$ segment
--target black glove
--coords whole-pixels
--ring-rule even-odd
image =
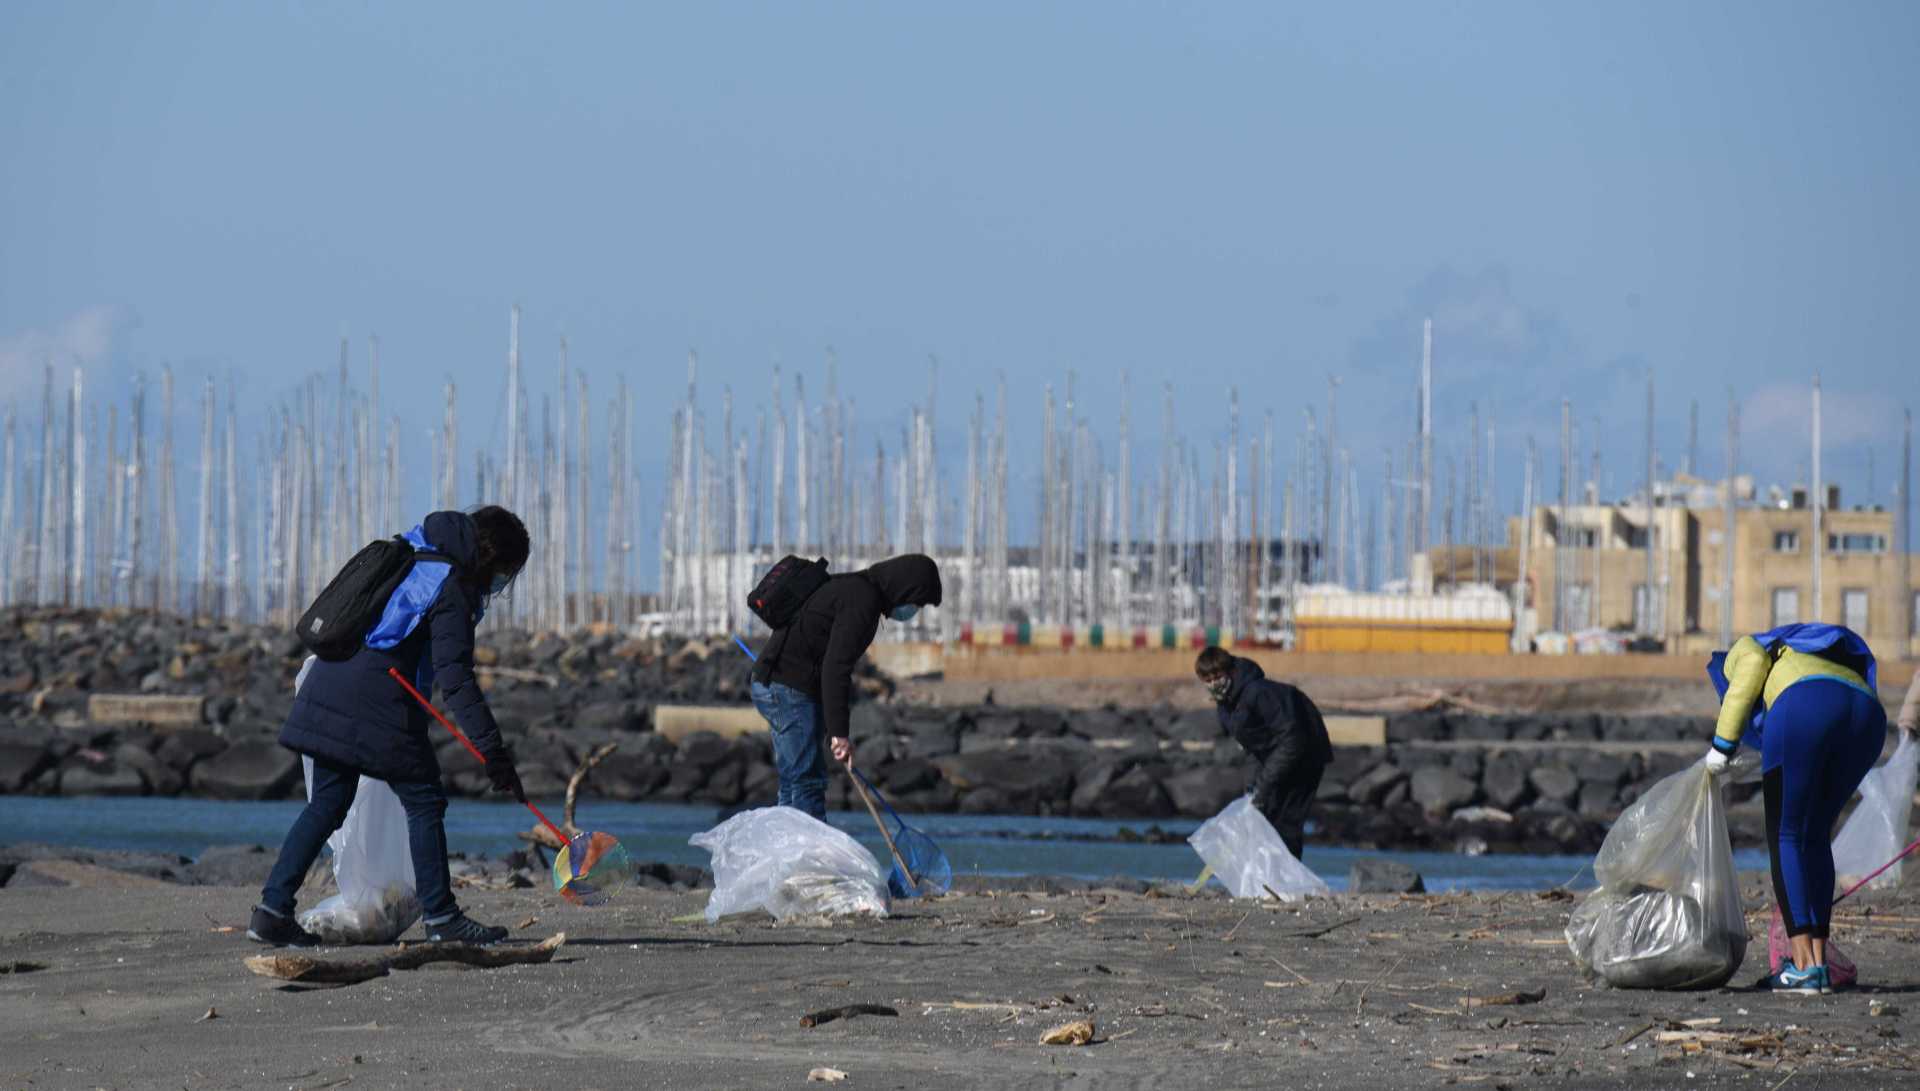
[[[525,800],[525,794],[514,763],[514,756],[510,748],[503,746],[487,759],[485,767],[490,784],[497,791],[509,791],[521,800]]]

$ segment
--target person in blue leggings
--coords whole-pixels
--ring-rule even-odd
[[[1724,656],[1716,655],[1708,670],[1723,698],[1707,763],[1710,773],[1722,772],[1742,742],[1760,751],[1766,824],[1774,892],[1793,950],[1793,959],[1770,980],[1775,992],[1831,993],[1825,953],[1835,881],[1831,836],[1840,813],[1880,754],[1886,739],[1886,715],[1876,693],[1876,666],[1867,642],[1845,627],[1805,622],[1742,638]]]

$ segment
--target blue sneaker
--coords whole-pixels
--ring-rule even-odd
[[[1827,967],[1817,966],[1804,970],[1799,969],[1790,961],[1767,980],[1772,992],[1802,995],[1819,995],[1832,993]]]

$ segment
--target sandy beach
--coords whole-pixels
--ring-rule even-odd
[[[462,901],[478,917],[517,926],[512,943],[530,945],[563,930],[568,940],[551,963],[483,970],[433,965],[339,988],[298,988],[250,973],[242,960],[263,951],[242,937],[250,890],[177,886],[75,866],[66,888],[9,888],[0,899],[0,1086],[11,1088],[334,1088],[765,1088],[805,1086],[814,1068],[838,1069],[851,1087],[1302,1087],[1579,1086],[1912,1087],[1920,1078],[1920,884],[1843,904],[1835,937],[1862,965],[1862,988],[1824,998],[1779,997],[1750,987],[1764,970],[1764,941],[1755,942],[1733,988],[1694,994],[1617,991],[1579,981],[1560,935],[1571,903],[1563,894],[1339,896],[1283,907],[1161,887],[1150,893],[1010,893],[970,879],[963,894],[898,906],[890,919],[783,926],[761,915],[693,924],[707,893],[628,890],[612,907],[579,910],[540,890],[464,890]],[[859,1002],[896,1009],[802,1028],[802,1015]],[[1039,1045],[1046,1030],[1080,1019],[1094,1025],[1091,1045]],[[1751,926],[1763,936],[1761,876],[1745,878]],[[329,957],[366,956],[376,949],[331,949]]]

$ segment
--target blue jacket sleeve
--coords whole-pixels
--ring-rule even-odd
[[[452,717],[482,753],[491,758],[501,750],[501,735],[474,673],[475,616],[466,592],[457,579],[449,578],[425,617],[430,633],[430,650],[435,682]]]

